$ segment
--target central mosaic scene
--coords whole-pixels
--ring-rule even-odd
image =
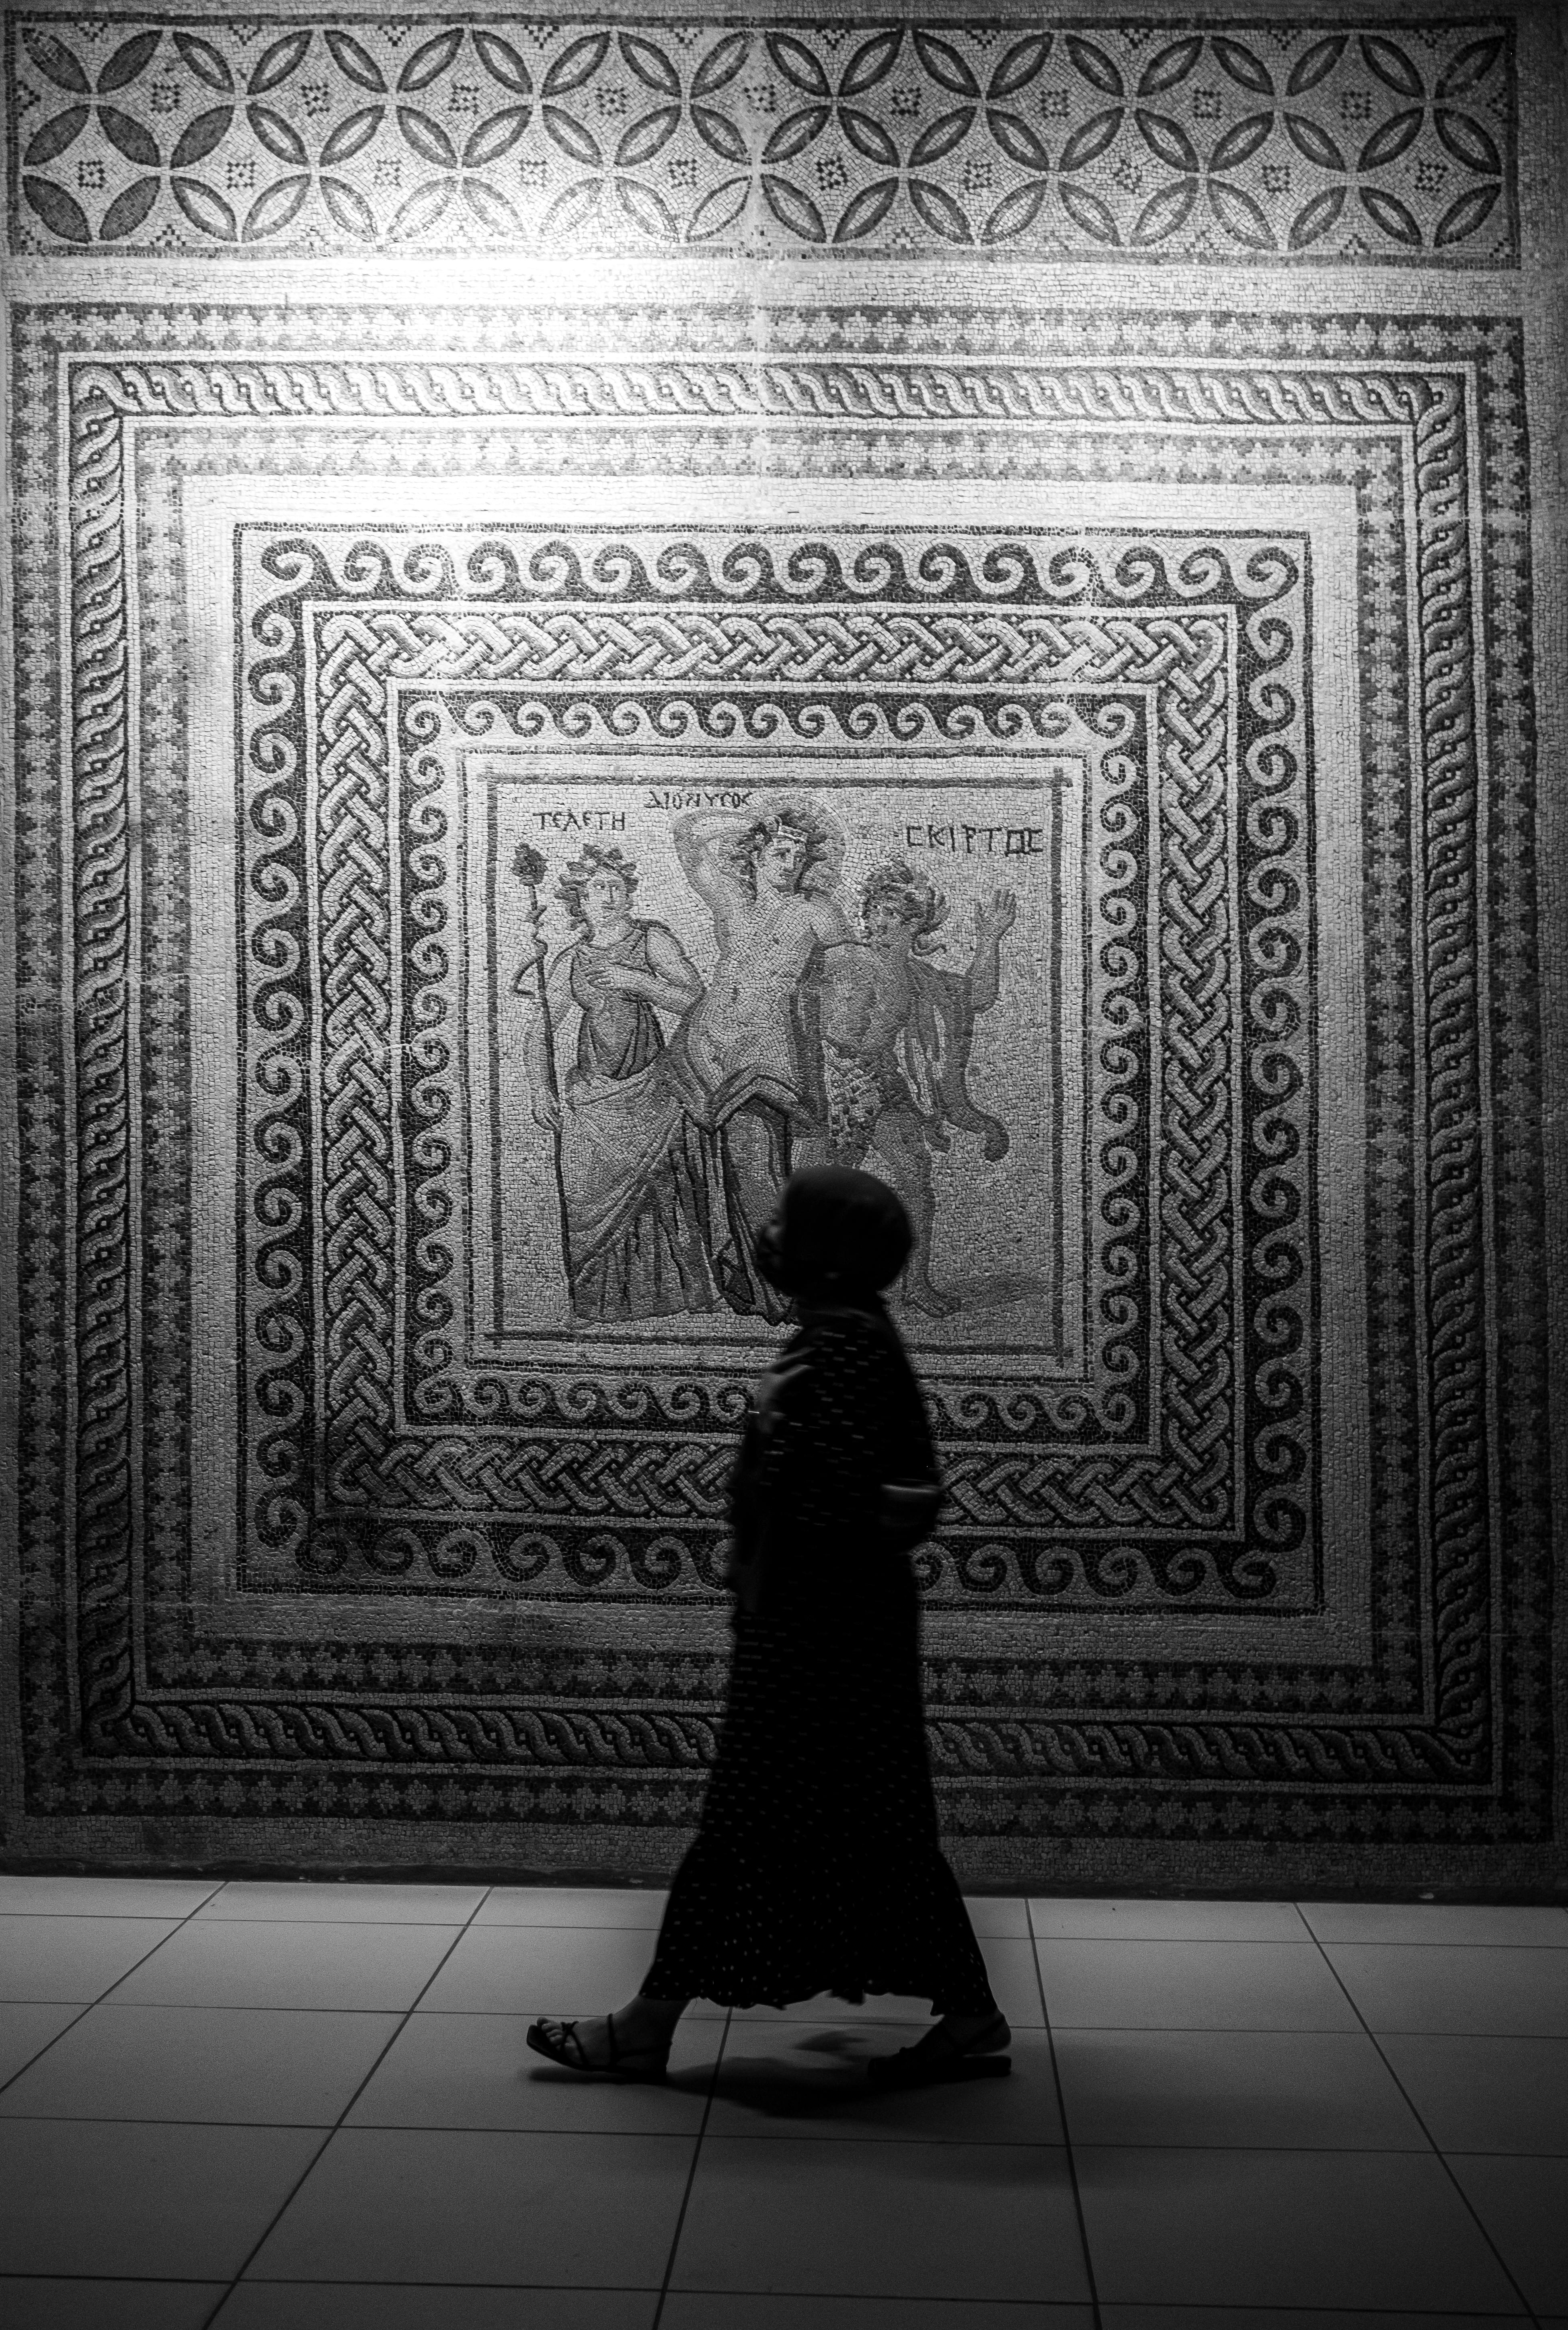
[[[239,1308],[246,1321],[241,1584],[682,1599],[722,1585],[723,1478],[734,1415],[788,1306],[755,1269],[752,1248],[790,1170],[817,1162],[870,1167],[903,1198],[916,1246],[893,1298],[948,1426],[954,1526],[921,1557],[938,1597],[1009,1603],[1072,1592],[1309,1608],[1320,1592],[1312,1393],[1300,1361],[1314,1306],[1313,813],[1304,680],[1307,546],[1252,537],[678,534],[425,539],[241,529],[243,781]],[[307,1350],[311,1398],[279,1430]]]

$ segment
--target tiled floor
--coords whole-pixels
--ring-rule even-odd
[[[883,2098],[864,2088],[863,2059],[915,2034],[921,2008],[901,2001],[688,2016],[666,2089],[588,2084],[538,2062],[522,2045],[530,2015],[600,2011],[637,1986],[661,1904],[649,1891],[0,1878],[0,2322],[18,2330],[1447,2330],[1526,2323],[1568,2330],[1568,1909],[991,1899],[972,1905],[1015,2037],[1011,2080]]]

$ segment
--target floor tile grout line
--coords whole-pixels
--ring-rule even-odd
[[[584,2292],[619,2296],[657,2296],[652,2286],[623,2283],[474,2281],[457,2284],[418,2279],[385,2280],[367,2278],[351,2284],[320,2281],[302,2276],[264,2285],[274,2291],[302,2287],[340,2292],[345,2289],[402,2290],[494,2291],[527,2297],[541,2293],[573,2295]],[[106,2283],[130,2287],[169,2285],[184,2287],[211,2286],[211,2277],[169,2274],[156,2276],[101,2275],[0,2275],[0,2290],[9,2282],[48,2281]],[[753,2288],[722,2288],[695,2293],[704,2297],[751,2298],[768,2296],[861,2304],[880,2302],[877,2294],[856,2290],[792,2289],[761,2293]],[[993,2298],[980,2301],[994,2310],[1083,2314],[1089,2310],[1084,2301]],[[1470,2317],[1497,2323],[1501,2330],[1517,2330],[1518,2316]],[[906,2302],[959,2303],[919,2299]],[[1331,2314],[1330,2321],[1343,2320],[1341,2314]],[[1408,2315],[1395,2314],[1396,2320],[1408,2321]],[[881,2302],[902,2302],[897,2296]],[[1388,2309],[1359,2309],[1363,2313]],[[1301,2313],[1321,2309],[1293,2309]]]
[[[965,2301],[893,2298],[860,2290],[783,2289],[763,2293],[751,2288],[704,2288],[700,2296],[744,2298],[765,2296],[834,2302],[951,2304]],[[1292,2320],[1319,2318],[1332,2325],[1342,2325],[1349,2314],[1357,2323],[1365,2318],[1384,2319],[1408,2325],[1413,2319],[1410,2309],[1384,2307],[1291,2307],[1285,2309]],[[1181,2301],[1170,2308],[1142,2301],[1129,2301],[1121,2309],[1167,2315],[1178,2311],[1203,2315],[1240,2314],[1256,2321],[1259,2308],[1233,2301],[1205,2301],[1200,2306]],[[1520,2330],[1522,2318],[1517,2313],[1469,2312],[1459,2315],[1434,2314],[1428,2308],[1414,2317],[1423,2324],[1459,2323],[1496,2324],[1499,2330]],[[979,2302],[991,2308],[1082,2314],[1090,2310],[1084,2300],[1046,2299],[1017,2299],[993,2297]],[[463,2287],[571,2288],[580,2285],[461,2285]],[[451,2287],[448,2285],[384,2285],[364,2287]],[[1554,2325],[1565,2317],[1550,2316]],[[591,2285],[597,2288],[617,2285]]]
[[[218,1880],[208,1893],[129,1966],[109,1987],[94,1998],[81,2004],[80,2012],[34,2055],[0,2083],[0,2095],[44,2057],[60,2041],[112,1995],[113,1992],[199,1914],[203,1908],[223,1890],[225,1880]],[[7,2002],[4,2003],[71,2004],[76,2002]]]
[[[303,2287],[339,2291],[349,2287],[383,2290],[427,2289],[485,2290],[531,2295],[543,2291],[572,2294],[583,2291],[618,2295],[656,2295],[651,2286],[621,2283],[476,2281],[455,2284],[420,2278],[384,2279],[367,2277],[352,2284],[327,2282],[299,2276],[266,2286],[278,2290]],[[148,2275],[78,2275],[0,2274],[0,2288],[12,2282],[104,2283],[132,2287],[152,2285],[211,2286],[212,2277],[175,2274]],[[704,2288],[703,2296],[745,2298],[766,2295],[855,2303],[877,2302],[877,2294],[856,2290],[789,2289],[766,2293],[745,2287]],[[1409,2308],[1383,2306],[1310,2307],[1288,2308],[1292,2319],[1318,2317],[1332,2325],[1342,2325],[1348,2311],[1358,2320],[1368,2317],[1407,2324],[1412,2319]],[[990,2308],[1082,2313],[1089,2310],[1083,2300],[992,2298],[979,2301]],[[1499,2330],[1519,2330],[1520,2314],[1469,2311],[1458,2316],[1433,2314],[1429,2307],[1418,2315],[1421,2322],[1475,2321],[1499,2325]],[[1255,2319],[1258,2308],[1243,2302],[1213,2300],[1185,2309],[1204,2315],[1241,2314]],[[1132,2300],[1141,2310],[1168,2311]],[[951,2303],[963,2301],[916,2300],[921,2303]],[[1564,2317],[1547,2316],[1554,2324]]]
[[[397,2023],[344,2105],[335,2121],[321,2131],[322,2139],[245,2256],[204,2322],[203,2330],[211,2330],[250,2267],[311,2175],[335,2135],[342,2130],[347,2117],[415,2013],[420,2001],[442,1971],[494,1888],[486,1886],[464,1925],[453,1931],[449,1941],[411,2004],[399,2016]]]
[[[1035,1946],[1084,1945],[1203,1949],[1230,1946],[1266,1949],[1319,1947],[1350,1947],[1380,1950],[1491,1950],[1540,1956],[1568,1950],[1568,1942],[1522,1942],[1444,1939],[1425,1941],[1320,1937],[1306,1925],[1300,1936],[1064,1933],[1032,1934]],[[991,1937],[997,1939],[1024,1937]]]
[[[1120,2022],[1082,2024],[1057,2022],[1051,2028],[1066,2035],[1108,2032],[1135,2037],[1162,2035],[1214,2038],[1253,2036],[1313,2039],[1351,2038],[1365,2035],[1362,2029],[1293,2024],[1185,2024],[1168,2022],[1153,2024]],[[400,2014],[409,2011],[392,2006],[369,2006],[254,2003],[238,2007],[231,2001],[133,2001],[137,2013],[309,2014],[351,2016]],[[1464,2030],[1434,2031],[1422,2026],[1386,2029],[1385,2038],[1472,2041],[1543,2046],[1565,2043],[1568,2035]],[[543,2009],[468,2006],[452,2008],[420,2005],[417,2010],[422,2017],[513,2021],[530,2019]],[[102,2000],[0,2000],[0,2007],[58,2006],[78,2008],[82,2014],[109,1998],[107,1991]],[[915,2018],[855,2018],[853,2027],[875,2032],[919,2028]],[[759,2031],[807,2027],[813,2018],[791,2017],[779,2022],[746,2022],[739,2027]],[[1017,2023],[1018,2031],[1044,2035],[1044,2024]],[[723,2016],[693,2016],[693,2023],[719,2023]]]
[[[1437,2143],[1424,2117],[1380,2041],[1380,2035],[1373,2030],[1329,1954],[1328,1947],[1318,1940],[1317,1945],[1330,1973],[1391,2077],[1468,2214],[1517,2297],[1528,2321],[1539,2330],[1539,2317],[1457,2175],[1445,2152]]]
[[[1069,2151],[1066,2141],[1011,2133],[992,2137],[968,2131],[958,2136],[921,2133],[891,2135],[881,2126],[855,2126],[846,2135],[812,2133],[796,2137],[770,2127],[741,2126],[723,2129],[721,2139],[726,2143],[789,2142],[910,2146],[922,2149]],[[340,2127],[337,2120],[195,2119],[131,2113],[26,2112],[0,2116],[0,2127],[51,2126],[185,2127],[190,2129],[333,2134]],[[355,2128],[398,2135],[546,2136],[566,2137],[631,2135],[652,2141],[688,2141],[694,2132],[683,2129],[600,2127],[544,2122],[520,2125],[440,2120],[360,2120]],[[1407,2158],[1422,2156],[1419,2145],[1188,2142],[1094,2137],[1090,2147],[1096,2152],[1234,2153]],[[1501,2160],[1568,2160],[1567,2151],[1500,2151],[1471,2146],[1457,2157]],[[706,2107],[717,2099],[710,2090],[704,2098]],[[678,2095],[694,2091],[675,2087],[669,2091]]]
[[[88,1910],[63,1907],[45,1909],[22,1909],[0,1908],[0,1928],[14,1921],[19,1924],[40,1925],[66,1921],[83,1926],[168,1923],[179,1924],[200,1913],[222,1888],[219,1886],[191,1911],[176,1912],[172,1909],[131,1911],[120,1909]]]
[[[95,2000],[80,2004],[69,2022],[5,2079],[0,2080],[0,2098],[4,2097],[8,2088],[43,2059],[56,2043],[94,2010],[99,2002]],[[73,2002],[5,2002],[8,2003],[26,2004],[31,2003],[68,2005]]]
[[[1265,2036],[1311,2038],[1355,2037],[1366,2031],[1363,2024],[1358,2032],[1337,2026],[1270,2023],[1261,2024],[1184,2024],[1167,2022],[1154,2024],[1122,2022],[1082,2024],[1063,2022],[1055,2026],[1066,2033],[1110,2032],[1130,2036],[1162,2034],[1201,2037]],[[1496,2039],[1538,2045],[1561,2043],[1562,2034],[1469,2031],[1434,2031],[1421,2026],[1386,2030],[1383,2035],[1391,2038],[1480,2040]]]
[[[648,2329],[659,2330],[685,2220],[732,2020],[733,2009],[727,2009],[721,2028],[720,2041],[692,2154],[686,2181],[671,2240],[667,2259]]]
[[[1078,2164],[1067,2114],[1053,2030],[1044,1988],[1043,1969],[1034,1929],[1033,1909],[1025,1897],[1025,1909],[1036,1985],[1051,2061],[1059,2118],[1089,2291],[1094,2330],[1103,2330],[1103,2315],[1078,2174]]]
[[[345,2289],[496,2291],[513,2294],[601,2292],[619,2296],[656,2295],[648,2286],[611,2283],[476,2281],[458,2284],[415,2280],[365,2279],[351,2284],[314,2281],[299,2277],[267,2286],[279,2290],[301,2287],[336,2291]],[[99,2274],[91,2276],[0,2275],[0,2289],[11,2282],[50,2281],[106,2283],[131,2287],[166,2285],[200,2287],[211,2278],[181,2275],[137,2276]],[[750,2298],[763,2295],[864,2304],[868,2298],[864,2291],[787,2290],[764,2294],[750,2288],[704,2289],[704,2297]],[[1082,2314],[1089,2309],[1082,2300],[990,2298],[982,2302],[996,2310]],[[1429,2308],[1419,2319],[1438,2324],[1456,2319],[1497,2325],[1497,2330],[1517,2330],[1522,2318],[1517,2313],[1469,2312],[1459,2317],[1431,2314]],[[1210,2316],[1238,2314],[1256,2318],[1256,2307],[1233,2301],[1211,2301],[1186,2310]],[[1355,2319],[1385,2319],[1403,2325],[1412,2319],[1408,2308],[1361,2306],[1353,2309]],[[1344,2324],[1347,2308],[1291,2307],[1291,2319],[1320,2319],[1332,2325]]]
[[[775,2129],[741,2126],[723,2132],[723,2142],[786,2142],[912,2145],[931,2150],[973,2148],[1066,2151],[1064,2143],[1011,2134],[997,2137],[915,2134],[892,2136],[877,2127],[858,2127],[847,2136],[813,2134],[794,2138]],[[633,2136],[651,2141],[685,2142],[695,2132],[686,2128],[591,2127],[574,2124],[529,2123],[519,2126],[480,2122],[360,2120],[354,2126],[382,2134],[580,2136],[590,2140],[601,2136]],[[338,2121],[156,2118],[132,2113],[96,2114],[37,2112],[0,2116],[0,2127],[55,2125],[279,2131],[332,2134],[337,2131]],[[1096,2149],[1266,2150],[1323,2151],[1334,2146],[1267,2146],[1100,2145]],[[1358,2146],[1350,2148],[1369,2154],[1391,2151],[1409,2157],[1409,2147]],[[1477,2154],[1466,2156],[1556,2158],[1565,2155]],[[695,2093],[673,2085],[667,2091],[676,2095]]]

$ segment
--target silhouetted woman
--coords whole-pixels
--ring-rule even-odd
[[[531,2048],[570,2068],[639,2079],[663,2078],[675,2023],[693,1996],[727,2006],[784,2005],[825,1992],[857,2003],[870,1992],[930,1997],[939,2022],[918,2044],[869,2066],[874,2082],[900,2085],[1006,2071],[1009,2038],[958,1887],[940,1850],[920,1691],[918,1589],[907,1554],[930,1530],[941,1496],[923,1403],[898,1333],[880,1298],[911,1253],[911,1226],[898,1197],[875,1177],[826,1167],[795,1174],[757,1247],[758,1268],[792,1299],[800,1326],[760,1382],[731,1482],[736,1641],[725,1715],[697,1836],[673,1882],[652,1965],[638,1995],[603,2021],[538,2020],[526,2034]]]

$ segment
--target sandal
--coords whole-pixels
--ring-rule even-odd
[[[540,2017],[525,2032],[526,2046],[562,2068],[592,2077],[649,2083],[662,2083],[667,2077],[668,2049],[653,2046],[624,2050],[617,2043],[612,2013],[605,2019],[609,2053],[608,2061],[600,2064],[588,2059],[578,2034],[578,2022]]]
[[[1012,2067],[1010,2058],[1004,2051],[1012,2035],[999,2012],[993,2022],[961,2045],[938,2028],[914,2045],[885,2057],[874,2058],[866,2064],[868,2083],[878,2089],[906,2088],[1009,2076]]]

